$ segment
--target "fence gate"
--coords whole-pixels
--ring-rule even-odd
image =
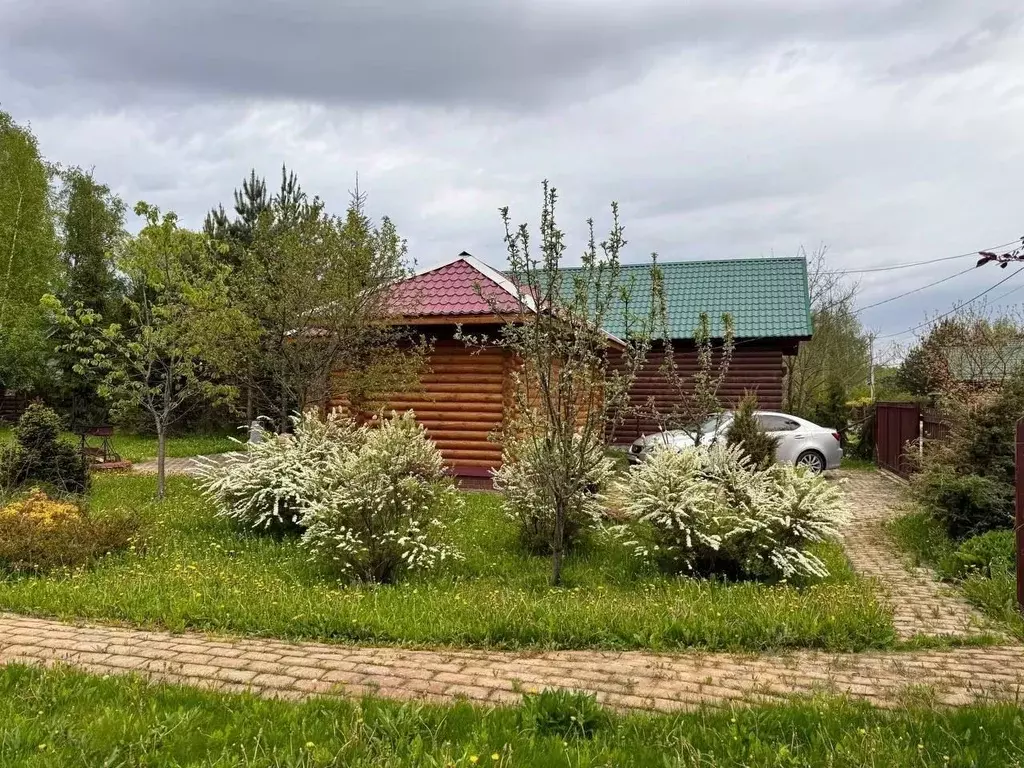
[[[905,451],[908,441],[918,441],[920,437],[921,410],[917,403],[876,403],[876,458],[878,465],[903,477],[908,477],[911,469],[911,462]]]

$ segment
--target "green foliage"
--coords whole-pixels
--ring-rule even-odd
[[[809,544],[836,537],[847,514],[840,490],[821,477],[791,466],[774,465],[760,471],[737,446],[712,445],[679,452],[667,449],[656,451],[648,460],[633,468],[617,489],[624,514],[633,524],[624,526],[619,535],[632,539],[637,555],[652,556],[671,572],[732,579],[766,579],[827,577],[827,565],[807,549]]]
[[[108,324],[124,321],[123,299],[126,287],[116,271],[112,255],[124,240],[124,203],[105,186],[96,182],[91,174],[75,167],[62,172],[61,213],[63,232],[64,285],[59,293],[64,306],[80,305],[101,317]],[[106,423],[109,419],[109,406],[98,393],[100,378],[92,369],[76,372],[77,354],[67,349],[70,339],[64,326],[58,325],[54,330],[53,341],[58,349],[52,365],[55,369],[47,399],[69,414],[72,429]]]
[[[689,648],[756,651],[805,647],[847,651],[890,646],[895,642],[891,611],[870,584],[855,577],[838,543],[814,544],[809,550],[825,562],[830,576],[804,585],[728,584],[662,575],[657,569],[640,564],[620,544],[601,539],[565,560],[565,589],[551,590],[547,562],[521,552],[516,526],[504,516],[496,494],[462,493],[465,509],[459,513],[440,510],[451,544],[466,555],[443,570],[413,574],[398,584],[340,583],[331,569],[312,559],[295,537],[273,538],[242,531],[230,521],[210,514],[210,505],[190,478],[170,477],[168,499],[162,503],[152,499],[152,477],[102,474],[95,477],[89,503],[95,516],[137,508],[148,531],[145,551],[131,551],[103,561],[70,583],[60,578],[0,580],[0,609],[167,628],[379,645],[463,646],[520,649],[645,648],[668,651]]]
[[[831,428],[839,432],[845,443],[845,438],[850,418],[850,408],[847,404],[847,393],[840,379],[833,379],[828,382],[823,400],[816,404],[811,420],[822,426]]]
[[[702,768],[859,768],[883,765],[890,768],[1009,766],[1017,764],[1024,749],[1024,713],[1017,703],[979,703],[957,708],[914,702],[883,709],[869,703],[829,696],[744,707],[700,708],[693,712],[605,714],[607,723],[586,740],[539,734],[522,727],[524,708],[400,702],[381,699],[317,698],[302,702],[204,690],[190,686],[147,683],[138,676],[95,676],[68,668],[50,669],[11,664],[0,670],[0,762],[12,768],[43,765],[54,768],[128,764],[165,768],[202,765],[211,768],[260,768],[342,766],[349,768],[416,766],[575,768],[698,766]]]
[[[376,226],[365,212],[366,196],[357,189],[343,218],[326,215],[321,199],[306,195],[294,174],[283,168],[280,192],[268,195],[265,181],[252,172],[235,196],[235,218],[230,220],[222,210],[212,211],[205,226],[216,247],[215,257],[233,266],[227,283],[232,304],[254,321],[254,333],[243,341],[244,359],[232,375],[247,391],[249,410],[273,416],[282,430],[286,428],[291,413],[334,396],[346,396],[354,413],[369,409],[373,394],[399,390],[416,382],[426,345],[414,343],[407,330],[387,322],[386,297],[392,283],[408,275],[406,243],[386,216]]]
[[[126,299],[127,323],[103,325],[103,318],[79,302],[69,309],[53,296],[47,297],[48,305],[69,339],[62,351],[77,355],[76,373],[94,373],[102,378],[99,393],[110,402],[115,414],[141,409],[152,420],[158,439],[158,497],[164,492],[165,439],[169,428],[199,404],[229,401],[235,391],[217,376],[239,363],[240,344],[251,325],[242,312],[229,306],[226,285],[227,269],[211,258],[202,235],[179,228],[175,214],[161,215],[158,209],[139,202],[135,210],[147,223],[119,255],[117,266],[129,284],[130,301]]]
[[[785,411],[813,420],[815,411],[827,400],[830,383],[838,381],[845,390],[867,381],[870,369],[868,338],[855,310],[857,288],[826,262],[825,249],[821,248],[808,256],[809,290],[812,306],[813,338],[801,344],[797,355],[785,358]]]
[[[763,469],[774,463],[778,443],[778,439],[769,435],[762,429],[755,416],[758,406],[756,395],[748,391],[741,400],[726,434],[727,445],[739,446],[756,467]]]
[[[301,544],[335,571],[343,575],[377,583],[391,583],[404,574],[431,569],[462,555],[446,541],[446,527],[438,516],[443,509],[452,517],[462,505],[437,446],[428,438],[424,427],[416,421],[412,411],[383,418],[376,429],[369,430],[354,449],[335,454],[337,461],[327,463],[320,478],[310,477],[306,485],[313,489],[300,523],[306,528]]]
[[[1014,496],[1012,487],[988,477],[973,475],[960,475],[940,466],[929,469],[913,478],[912,486],[917,498],[945,528],[948,534],[956,540],[1012,525],[1014,512]]]
[[[36,483],[43,483],[65,494],[83,494],[89,485],[89,476],[86,461],[77,447],[61,438],[62,421],[55,412],[39,403],[31,403],[19,420],[15,433],[15,444],[0,448],[0,488],[10,488]]]
[[[942,558],[938,564],[939,573],[949,579],[963,579],[972,574],[979,574],[988,578],[1001,574],[1011,574],[1015,572],[1016,550],[1015,532],[1006,530],[998,530],[979,535],[966,540],[953,552]]]
[[[74,502],[53,500],[37,488],[28,494],[13,499],[0,508],[0,569],[12,572],[38,574],[60,569],[74,569],[88,564],[103,556],[127,548],[139,533],[138,519],[133,515],[121,513],[94,518],[90,516]]]
[[[917,565],[924,564],[935,568],[943,578],[955,580],[964,597],[987,616],[1001,622],[1016,638],[1024,638],[1024,620],[1021,616],[1016,598],[1015,555],[1014,535],[1012,531],[995,531],[964,541],[959,545],[949,537],[942,525],[926,510],[895,519],[889,525],[889,529],[898,545],[913,556]]]
[[[524,433],[518,434],[510,433],[504,438],[502,466],[494,474],[495,489],[502,493],[502,506],[506,513],[519,527],[522,546],[529,553],[551,555],[557,537],[566,551],[572,551],[604,518],[604,496],[615,473],[615,463],[605,454],[602,442],[593,439],[588,449],[581,445],[582,435],[576,435],[573,450],[582,458],[578,480],[574,485],[575,493],[559,495],[551,482],[556,479],[560,458],[554,441],[535,439]],[[556,528],[559,524],[561,528],[556,537]],[[565,505],[562,510],[557,509],[559,504]]]
[[[58,253],[51,186],[54,170],[40,155],[36,139],[27,127],[19,126],[7,113],[0,110],[0,387],[13,388],[26,387],[43,377],[47,348],[45,315],[40,307],[40,298],[52,289],[58,275]]]
[[[553,737],[563,740],[590,739],[601,729],[608,726],[611,721],[610,714],[598,704],[594,695],[582,692],[553,689],[546,689],[539,693],[524,695],[519,712],[522,730],[538,737]]]

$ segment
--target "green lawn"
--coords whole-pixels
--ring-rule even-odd
[[[169,437],[167,441],[167,457],[185,457],[204,454],[213,454],[236,450],[240,447],[226,435],[217,435],[192,434]],[[139,462],[155,458],[157,451],[157,441],[154,435],[125,434],[115,431],[112,441],[113,448],[125,459],[132,462]],[[13,429],[8,426],[0,426],[0,443],[13,440]],[[65,433],[64,437],[77,445],[80,438],[72,433]],[[244,436],[239,432],[239,439]]]
[[[819,548],[834,573],[827,581],[804,586],[714,583],[665,577],[636,565],[621,547],[606,543],[569,558],[565,570],[566,589],[548,588],[548,560],[519,554],[514,527],[501,515],[496,494],[467,494],[461,521],[452,524],[452,535],[467,558],[447,571],[387,587],[341,585],[311,562],[293,539],[280,540],[242,533],[215,515],[187,478],[169,479],[169,499],[162,505],[152,501],[155,480],[149,476],[96,476],[90,501],[96,513],[125,507],[139,509],[150,525],[145,551],[112,556],[89,571],[62,577],[0,579],[0,610],[117,621],[176,629],[189,628],[247,634],[385,644],[568,648],[745,649],[816,647],[841,651],[893,645],[894,634],[889,610],[877,598],[871,584],[854,577],[838,544]]]
[[[990,577],[981,573],[973,573],[955,583],[966,599],[981,610],[985,615],[1002,623],[1017,638],[1024,639],[1024,619],[1017,608],[1015,577],[1013,573],[995,573]],[[926,511],[917,511],[891,521],[889,528],[898,546],[911,555],[916,564],[935,568],[956,549],[956,543],[950,539],[940,523],[936,522]]]
[[[596,728],[587,737],[569,736],[532,715],[530,707],[476,708],[464,703],[447,706],[366,699],[360,702],[320,699],[299,703],[259,699],[250,695],[212,693],[180,686],[151,685],[135,677],[102,678],[64,669],[45,671],[13,665],[0,670],[0,762],[5,768],[102,766],[321,767],[378,768],[385,766],[533,767],[563,766],[686,766],[694,768],[905,767],[940,766],[949,768],[1019,766],[1024,760],[1024,710],[1012,705],[977,705],[959,709],[937,708],[921,703],[883,710],[837,698],[821,698],[748,708],[703,710],[673,715],[595,713]]]

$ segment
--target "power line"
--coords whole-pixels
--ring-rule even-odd
[[[822,272],[821,274],[836,275],[863,274],[896,270],[970,257],[977,257],[980,251],[975,250],[970,252],[939,258],[879,267],[848,270],[839,270]],[[996,251],[1022,242],[1023,238],[980,250],[991,251]]]
[[[864,311],[896,300],[919,292],[938,285],[973,271],[977,267],[973,265],[967,269],[934,282],[919,287],[863,307],[856,309],[852,314],[856,315]]]
[[[927,326],[933,324],[937,321],[949,316],[984,296],[1010,279],[1024,270],[1024,265],[1018,269],[1005,277],[1001,280],[970,299],[956,306],[949,311],[943,314],[903,331],[876,337],[878,339],[883,339],[901,336]]]

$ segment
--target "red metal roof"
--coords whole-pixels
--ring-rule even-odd
[[[397,315],[411,317],[491,314],[495,308],[495,301],[500,310],[508,312],[517,311],[518,300],[503,286],[476,267],[465,258],[461,258],[432,270],[414,276],[395,285],[388,303],[390,311]]]

